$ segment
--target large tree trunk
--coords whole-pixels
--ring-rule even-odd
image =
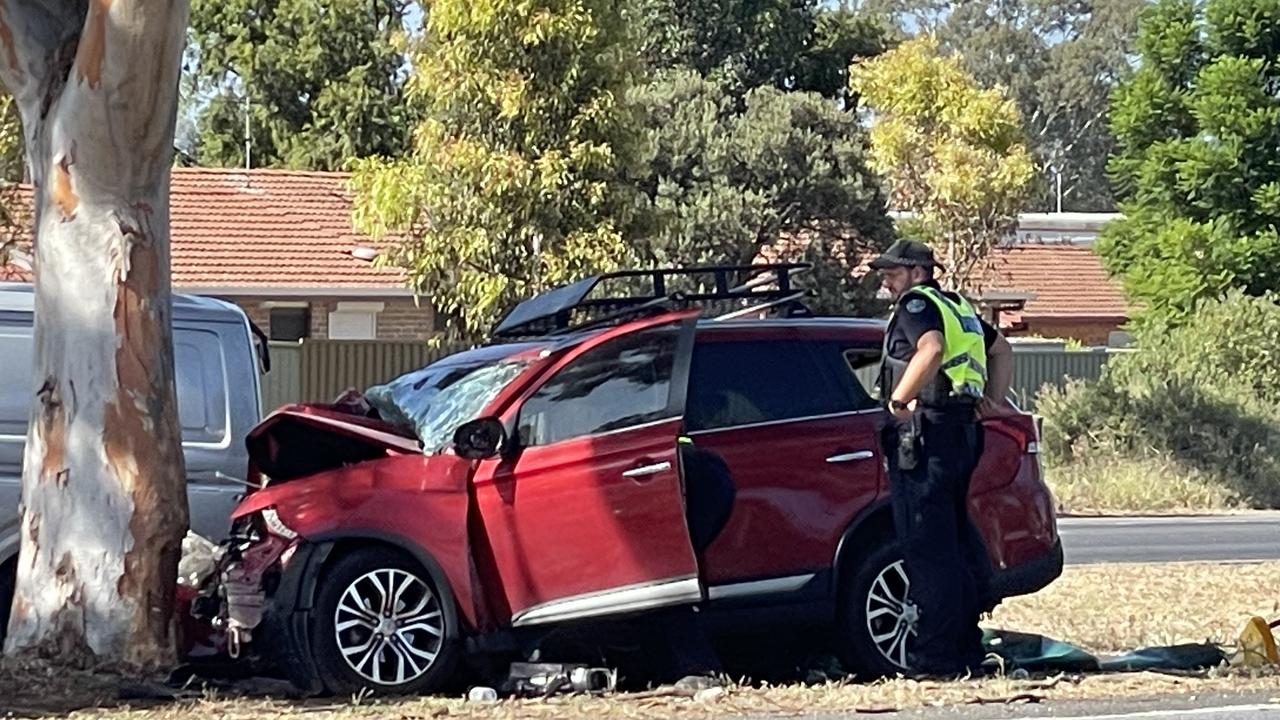
[[[168,194],[180,64],[188,10],[187,0],[4,0],[0,6],[0,57],[4,81],[19,100],[34,190],[36,218],[34,404],[23,473],[23,536],[7,652],[32,653],[63,663],[104,662],[146,671],[173,662],[172,613],[177,561],[187,518],[184,471],[177,414],[172,348]]]

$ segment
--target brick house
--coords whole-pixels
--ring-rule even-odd
[[[415,300],[398,270],[377,268],[366,259],[375,253],[371,239],[354,231],[346,174],[257,169],[173,168],[171,181],[172,269],[174,286],[177,291],[225,298],[241,306],[255,323],[275,340],[338,339],[422,340],[439,330],[428,299]],[[1127,321],[1128,307],[1117,283],[1105,273],[1089,242],[1110,215],[1024,215],[1017,242],[999,250],[983,283],[982,303],[1010,334],[1076,339],[1088,344],[1104,344]]]
[[[353,229],[345,174],[262,170],[176,168],[172,180],[173,272],[175,287],[183,291],[226,298],[242,306],[257,325],[277,339],[313,338],[414,340],[427,338],[436,330],[434,314],[425,298],[416,303],[398,271],[377,268],[355,256],[372,243]],[[1106,344],[1127,320],[1128,306],[1117,282],[1108,276],[1091,246],[1098,229],[1114,214],[1023,215],[1017,242],[998,250],[984,284],[983,302],[1010,334],[1075,339],[1090,345]]]
[[[398,271],[375,268],[369,261],[371,240],[353,230],[346,174],[284,171],[195,168],[173,168],[171,183],[171,224],[172,277],[175,291],[223,298],[241,306],[252,321],[276,340],[295,340],[305,338],[415,340],[428,338],[438,329],[429,302],[414,299]],[[30,259],[19,251],[0,274],[6,280],[30,281]]]
[[[1097,229],[1114,215],[1091,218],[1076,212],[1071,218],[1053,219],[1023,216],[1025,231],[993,252],[988,268],[979,273],[974,283],[977,303],[989,321],[997,322],[1006,335],[1076,340],[1091,346],[1128,343],[1122,328],[1130,317],[1130,308],[1119,281],[1110,277],[1092,246]],[[775,261],[796,255],[807,241],[802,237],[793,237],[761,251],[758,261]],[[868,256],[854,272],[858,276],[871,271],[867,264],[872,259]]]
[[[1013,336],[1031,335],[1049,338],[1068,338],[1078,340],[1087,345],[1105,345],[1123,338],[1117,334],[1129,318],[1130,308],[1118,281],[1108,275],[1090,244],[1020,242],[999,249],[992,258],[991,267],[981,283],[983,289],[979,299],[1000,322],[1001,328]]]
[[[248,172],[234,169],[174,168],[171,181],[172,268],[175,290],[224,298],[241,306],[255,323],[277,341],[304,338],[410,340],[425,339],[435,331],[435,318],[428,302],[416,302],[398,270],[376,268],[367,259],[372,241],[354,230],[351,219],[352,205],[345,174],[256,169]]]
[[[221,298],[241,306],[252,321],[274,340],[325,339],[378,340],[422,340],[437,332],[435,315],[426,299],[415,300],[399,270],[377,268],[368,260],[377,254],[372,239],[356,232],[352,223],[352,200],[346,186],[348,174],[257,169],[173,168],[170,189],[172,280],[175,291]],[[30,259],[19,251],[0,272],[4,280],[30,281]]]

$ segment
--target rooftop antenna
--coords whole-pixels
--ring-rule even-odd
[[[251,164],[251,99],[246,82],[245,99],[244,124],[245,166],[246,171],[250,170]]]

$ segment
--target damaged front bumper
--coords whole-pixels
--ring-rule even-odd
[[[215,571],[201,589],[191,606],[191,615],[206,623],[225,639],[226,654],[232,659],[262,670],[279,670],[303,690],[319,691],[309,641],[308,627],[319,571],[332,548],[332,543],[313,543],[297,538],[239,528],[225,543]]]

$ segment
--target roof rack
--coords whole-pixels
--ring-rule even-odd
[[[792,277],[812,267],[807,263],[774,263],[747,265],[724,265],[646,270],[627,270],[597,275],[546,291],[515,306],[495,327],[492,334],[503,339],[563,334],[598,326],[618,323],[666,310],[698,304],[737,304],[731,311],[733,317],[783,306],[795,306],[808,292],[792,287]],[[596,298],[590,295],[603,285],[621,285],[624,293],[606,293]]]

